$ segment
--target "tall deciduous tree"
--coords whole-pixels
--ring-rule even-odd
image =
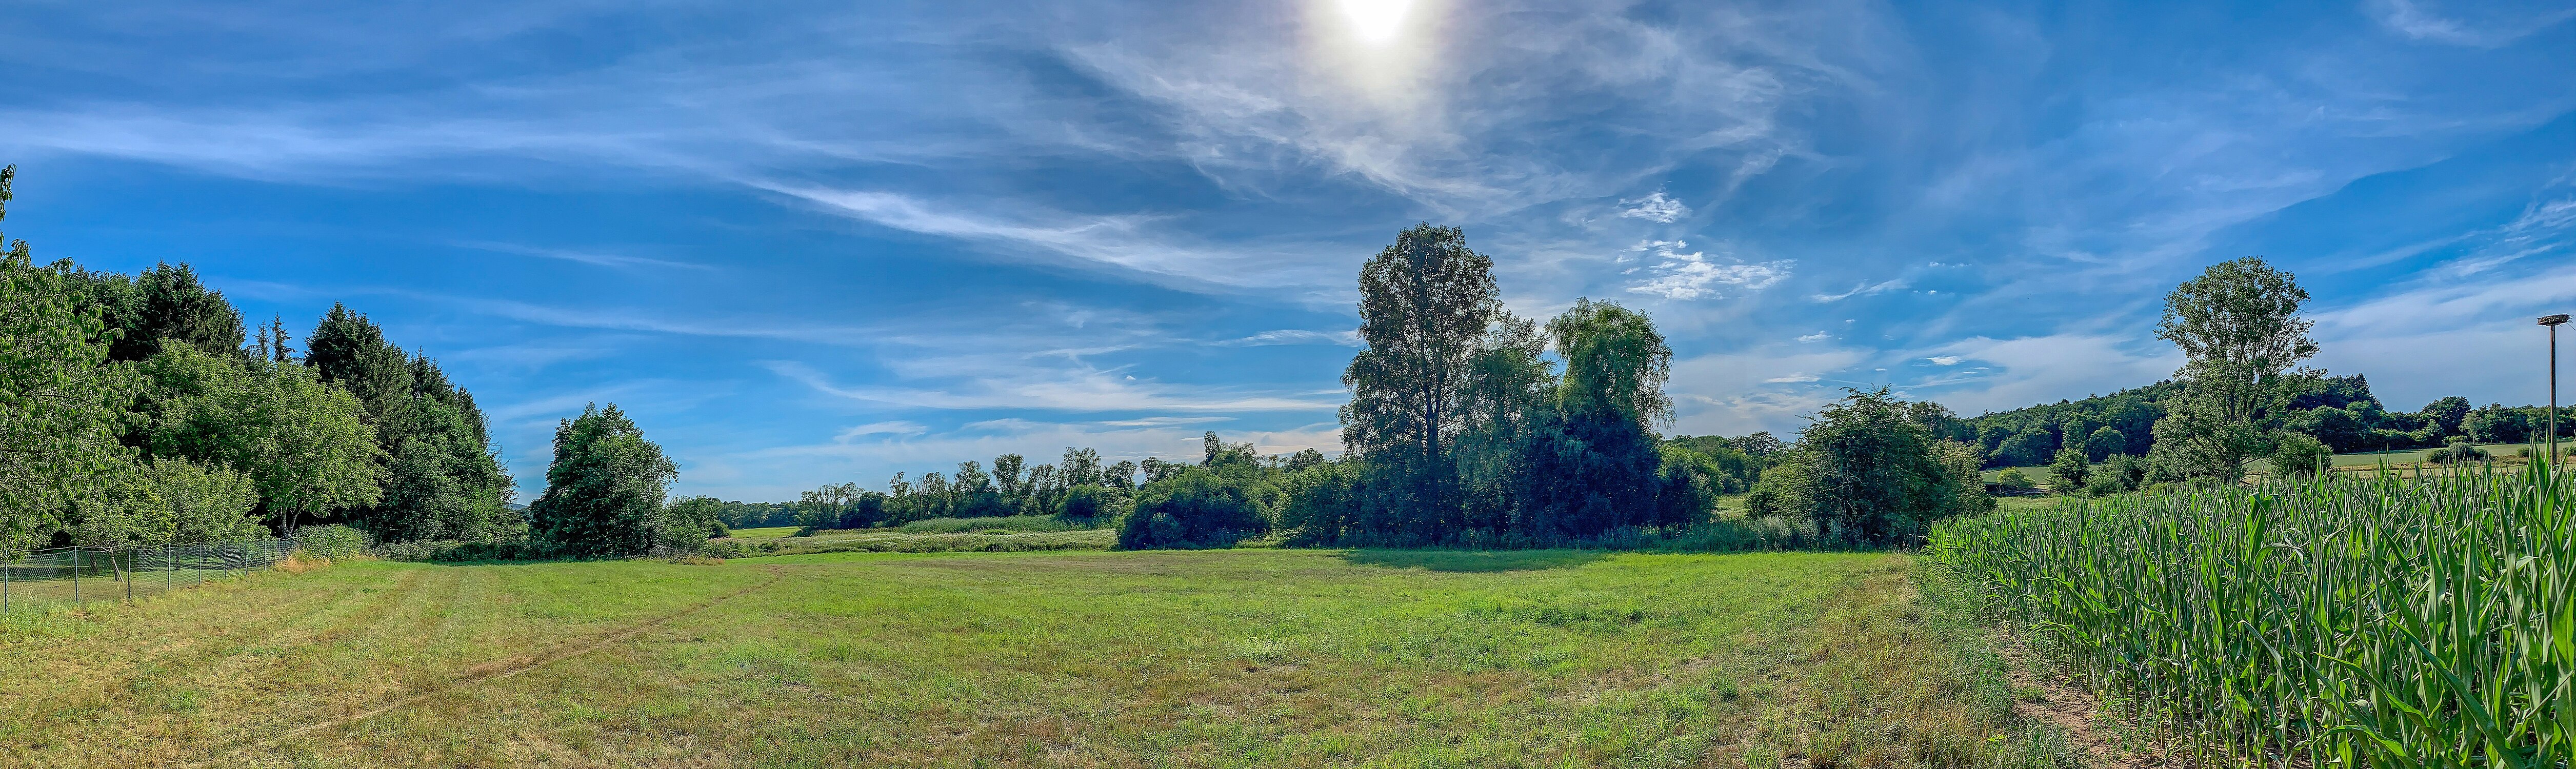
[[[1456,507],[1456,468],[1450,450],[1464,423],[1459,406],[1471,363],[1501,309],[1490,258],[1469,248],[1460,229],[1422,224],[1399,233],[1397,240],[1363,265],[1359,279],[1360,336],[1367,347],[1352,360],[1342,380],[1353,396],[1341,412],[1345,446],[1384,479],[1371,488],[1384,494],[1379,503],[1402,512],[1402,518],[1430,521]]]
[[[2236,480],[2246,463],[2262,454],[2266,444],[2264,418],[2273,417],[2301,390],[2305,376],[2293,377],[2291,369],[2317,354],[2317,344],[2305,335],[2314,324],[2298,314],[2309,296],[2292,274],[2273,268],[2258,257],[2246,257],[2211,266],[2199,277],[2183,283],[2168,295],[2156,336],[2176,344],[2187,357],[2178,377],[2186,387],[2154,428],[2156,450],[2169,466],[2190,475]]]
[[[118,442],[125,408],[138,388],[133,375],[123,367],[108,365],[109,348],[115,337],[95,310],[83,310],[66,276],[67,263],[48,269],[34,266],[26,242],[14,241],[0,255],[0,547],[27,547],[55,531],[68,507],[98,501],[115,479],[132,473],[132,451]],[[0,168],[0,218],[4,218],[15,167]]]
[[[250,476],[281,530],[290,530],[305,518],[324,517],[341,510],[375,505],[382,500],[381,467],[386,458],[357,398],[302,366],[207,354],[189,345],[165,346],[139,366],[150,384],[140,411],[147,420],[141,443],[156,457],[182,457],[201,463],[225,465]]]
[[[677,480],[677,466],[613,403],[603,409],[593,403],[578,418],[561,421],[554,440],[554,457],[548,471],[548,488],[529,510],[536,533],[564,552],[581,556],[641,554],[676,537],[664,505],[668,486]]]

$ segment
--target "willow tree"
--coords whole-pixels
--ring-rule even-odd
[[[1666,462],[1653,427],[1670,417],[1671,405],[1663,389],[1670,376],[1671,349],[1647,317],[1613,303],[1583,299],[1547,324],[1547,335],[1565,366],[1548,409],[1532,422],[1516,473],[1524,489],[1514,529],[1539,538],[1590,537],[1618,527],[1683,524],[1701,500],[1666,506],[1658,503],[1668,484],[1691,500],[1700,500],[1707,479],[1692,480],[1695,469],[1673,462],[1668,483]]]
[[[1400,232],[1395,242],[1364,264],[1359,277],[1359,335],[1367,347],[1354,358],[1342,379],[1353,395],[1341,412],[1347,451],[1363,460],[1379,480],[1370,487],[1381,495],[1373,505],[1385,514],[1379,527],[1399,536],[1429,538],[1455,527],[1458,470],[1451,455],[1465,421],[1460,405],[1470,366],[1482,347],[1480,342],[1502,310],[1490,258],[1467,247],[1462,229],[1424,224]]]

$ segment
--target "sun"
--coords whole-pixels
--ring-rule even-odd
[[[1351,23],[1356,34],[1364,41],[1375,44],[1392,40],[1400,29],[1413,0],[1337,0],[1344,15]]]

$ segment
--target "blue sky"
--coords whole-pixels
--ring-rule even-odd
[[[2576,4],[2383,1],[2332,4],[1691,2],[805,3],[792,2],[110,3],[33,0],[0,17],[0,160],[21,166],[8,232],[50,257],[121,271],[186,260],[252,315],[306,328],[336,299],[442,363],[486,404],[526,499],[541,486],[551,425],[591,400],[621,404],[683,464],[680,492],[775,500],[812,486],[1092,444],[1113,457],[1191,456],[1204,429],[1276,450],[1337,446],[1338,373],[1351,355],[1355,267],[1407,224],[1458,224],[1490,255],[1514,311],[1541,318],[1587,295],[1650,312],[1674,343],[1676,433],[1784,431],[1843,386],[1883,384],[1972,413],[2119,389],[2167,377],[2178,361],[2148,334],[2163,292],[2209,263],[2252,253],[2296,271],[2313,293],[2325,368],[2366,374],[2394,408],[2446,395],[2522,403],[2544,400],[2532,316],[2576,306]]]

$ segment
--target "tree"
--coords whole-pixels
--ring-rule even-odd
[[[2305,334],[2314,324],[2298,315],[2309,296],[2290,273],[2277,270],[2255,256],[2212,265],[2202,276],[2182,284],[2169,294],[2156,335],[2183,350],[2187,360],[2177,376],[2185,384],[2183,393],[2154,428],[2158,452],[2164,453],[2167,463],[2187,475],[2234,480],[2242,476],[2243,466],[2266,447],[2264,417],[2277,415],[2314,375],[2288,376],[2291,368],[2315,355],[2319,348]]]
[[[203,464],[229,466],[251,477],[279,531],[290,532],[306,517],[326,517],[338,511],[375,505],[383,499],[380,468],[386,459],[356,397],[301,366],[210,355],[187,345],[165,346],[139,366],[149,384],[140,411],[146,425],[140,441],[152,456],[185,458]]]
[[[2426,405],[2420,412],[2431,423],[2427,426],[2435,428],[2437,436],[2463,435],[2462,428],[2463,421],[2473,409],[2471,403],[2463,397],[2450,396],[2441,398]]]
[[[1866,543],[1893,542],[1916,536],[1929,521],[1949,515],[1973,511],[1979,500],[1959,495],[1967,481],[1955,475],[1966,470],[1950,466],[1927,433],[1905,416],[1901,403],[1884,388],[1876,391],[1847,390],[1848,396],[1824,408],[1801,434],[1795,463],[1784,467],[1805,478],[1783,483],[1782,498],[1802,505],[1804,516],[1816,520],[1827,538]]]
[[[667,513],[666,542],[672,546],[681,548],[694,547],[705,539],[729,535],[729,528],[722,518],[727,503],[707,496],[693,496],[671,501]]]
[[[1665,461],[1652,425],[1669,417],[1670,404],[1661,390],[1669,375],[1670,349],[1648,319],[1613,303],[1581,300],[1546,326],[1565,367],[1548,408],[1530,421],[1528,442],[1513,473],[1522,482],[1512,529],[1521,535],[1547,539],[1591,537],[1621,527],[1670,524],[1659,519],[1658,493],[1666,486]],[[1686,488],[1677,493],[1703,494]]]
[[[145,544],[210,542],[249,539],[265,533],[253,512],[260,498],[251,477],[222,466],[205,467],[181,459],[155,458],[143,467],[144,475],[161,502],[167,506],[170,525],[167,534]]]
[[[1728,440],[1731,444],[1748,455],[1767,464],[1770,458],[1787,450],[1788,446],[1771,433],[1764,431]]]
[[[1072,486],[1067,491],[1062,505],[1056,515],[1060,519],[1087,525],[1096,522],[1109,513],[1111,499],[1107,491],[1100,486],[1089,484]]]
[[[993,480],[1001,497],[1008,501],[1009,506],[1014,506],[1027,494],[1024,485],[1025,457],[1016,453],[1006,453],[995,458],[992,473]]]
[[[76,504],[99,503],[115,481],[133,472],[133,452],[118,442],[126,407],[138,390],[130,370],[108,364],[109,346],[116,340],[96,310],[79,307],[65,277],[67,262],[50,269],[34,267],[26,242],[14,240],[0,256],[0,548],[25,548],[54,533],[66,511]],[[0,169],[0,218],[4,218],[15,166]]]
[[[2089,467],[2089,462],[2083,450],[2070,447],[2058,451],[2048,467],[2058,480],[2051,489],[2059,494],[2072,495],[2078,493],[2083,487]]]
[[[1437,519],[1455,507],[1456,467],[1451,457],[1452,443],[1464,425],[1458,407],[1469,366],[1487,330],[1501,310],[1490,258],[1467,247],[1462,229],[1424,224],[1400,232],[1396,241],[1363,265],[1359,278],[1360,337],[1366,346],[1352,361],[1342,379],[1353,395],[1341,412],[1346,448],[1386,479],[1371,488],[1385,495],[1381,503],[1412,519]]]
[[[170,341],[187,344],[212,355],[241,355],[245,337],[243,320],[239,312],[219,293],[203,288],[190,265],[161,263],[135,277],[139,306],[134,325],[120,342],[122,360],[140,360]]]
[[[2057,447],[2055,437],[2047,430],[2035,427],[2012,434],[1998,445],[1993,455],[1996,463],[2005,466],[2035,466],[2043,463],[2047,458],[2052,457]]]
[[[2324,469],[2332,454],[2331,450],[2319,440],[2302,433],[2286,433],[2276,442],[2276,446],[2268,457],[2274,474],[2278,477],[2312,478]]]
[[[2111,456],[2126,453],[2129,446],[2129,437],[2118,429],[2107,425],[2092,431],[2085,439],[2083,445],[2086,458],[2090,461],[2099,462]]]
[[[677,467],[614,403],[603,409],[592,403],[578,418],[561,421],[554,440],[554,457],[547,474],[548,488],[529,510],[536,534],[564,553],[577,556],[615,556],[643,554],[668,539],[671,528],[663,507],[667,487],[677,479]]]

